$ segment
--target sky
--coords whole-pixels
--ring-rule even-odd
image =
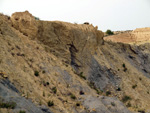
[[[12,13],[17,12],[28,10],[33,15],[40,18],[40,20],[47,20],[52,21],[56,20],[68,22],[81,24],[85,22],[88,22],[93,25],[98,27],[99,30],[105,31],[108,29],[112,30],[112,31],[131,30],[138,28],[145,27],[150,27],[150,0],[0,0],[0,13],[2,13],[11,16]]]

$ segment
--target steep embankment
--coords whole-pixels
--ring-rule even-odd
[[[48,108],[48,101],[50,110],[55,113],[60,112],[68,113],[67,112],[77,113],[79,112],[86,113],[90,112],[97,113],[127,113],[131,112],[125,107],[126,104],[129,109],[137,111],[140,110],[149,110],[149,93],[150,87],[147,85],[150,83],[149,78],[149,67],[146,62],[143,62],[143,58],[148,61],[149,49],[148,50],[149,44],[140,46],[124,44],[120,44],[107,42],[103,42],[103,33],[96,29],[98,28],[91,25],[80,24],[82,25],[68,23],[64,22],[54,21],[53,22],[36,20],[28,11],[21,13],[14,13],[10,18],[3,15],[0,16],[0,63],[1,79],[9,79],[11,83],[13,83],[21,96],[31,99],[35,105],[46,105]],[[4,111],[6,109],[0,109]],[[142,51],[144,49],[147,51]]]

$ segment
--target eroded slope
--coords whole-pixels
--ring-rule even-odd
[[[56,21],[50,22],[37,20],[27,11],[23,13],[14,13],[11,18],[5,19],[1,16],[0,21],[0,71],[4,73],[2,77],[3,79],[7,77],[24,97],[29,98],[37,105],[47,105],[48,101],[53,101],[54,105],[49,108],[55,113],[64,112],[64,113],[71,112],[76,113],[80,112],[84,113],[90,112],[105,113],[126,113],[131,112],[124,106],[126,105],[131,111],[145,110],[149,110],[149,98],[145,98],[149,96],[149,78],[148,76],[149,68],[147,64],[142,64],[143,56],[145,54],[149,55],[149,50],[146,49],[147,53],[142,51],[142,49],[148,48],[149,45],[137,46],[122,44],[103,42],[103,33],[95,27],[91,25],[80,25]],[[138,52],[136,48],[140,48]]]

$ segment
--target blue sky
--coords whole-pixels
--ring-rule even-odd
[[[143,27],[150,27],[150,0],[0,0],[0,12],[5,14],[10,15],[15,12],[18,12],[27,10],[34,15],[38,17],[42,20],[51,20],[49,21],[57,20],[69,22],[73,23],[75,22],[80,24],[81,23],[85,23],[83,22],[87,21],[91,23],[95,26],[97,25],[100,30],[105,31],[108,29],[110,29],[114,31],[121,30],[130,30]]]

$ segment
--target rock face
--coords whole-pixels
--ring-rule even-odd
[[[23,12],[19,12],[12,14],[11,19],[13,27],[19,30],[20,32],[29,37],[35,38],[36,35],[38,30],[36,26],[37,26],[35,19],[35,17],[27,11]]]
[[[88,59],[89,59],[91,54],[94,54],[99,44],[100,46],[103,42],[103,38],[104,34],[100,31],[96,29],[98,28],[91,25],[87,25],[83,24],[79,25],[68,23],[56,21],[52,22],[42,21],[36,21],[32,15],[27,11],[22,13],[21,12],[12,14],[12,15],[11,19],[14,27],[25,35],[30,37],[31,39],[35,39],[35,38],[45,45],[47,46],[47,51],[49,51],[53,53],[55,55],[59,57],[69,64],[73,65],[75,69],[78,69],[78,67],[82,67],[86,61]],[[81,56],[85,56],[87,57],[84,61]]]
[[[39,110],[43,112],[65,113],[69,112],[74,113],[114,113],[129,113],[132,111],[148,111],[150,103],[149,93],[150,89],[149,84],[150,83],[149,76],[149,57],[150,49],[149,44],[139,45],[140,46],[118,43],[108,42],[103,40],[104,34],[95,27],[88,24],[73,24],[65,22],[55,21],[43,21],[37,20],[28,11],[15,13],[10,18],[0,14],[0,79],[5,81],[8,80],[13,86],[13,88],[9,90],[12,95],[25,101],[25,105],[30,103],[34,110]],[[0,83],[2,92],[0,92],[1,98],[6,99],[3,92],[7,93],[9,89],[2,84]],[[28,108],[21,104],[23,102],[19,100],[19,103],[15,110],[19,107],[18,110],[23,109],[30,112]],[[8,110],[4,108],[1,112]],[[28,99],[32,99],[29,103]],[[40,107],[44,105],[48,107]],[[125,37],[130,34],[129,32]],[[18,92],[14,93],[14,90]]]

